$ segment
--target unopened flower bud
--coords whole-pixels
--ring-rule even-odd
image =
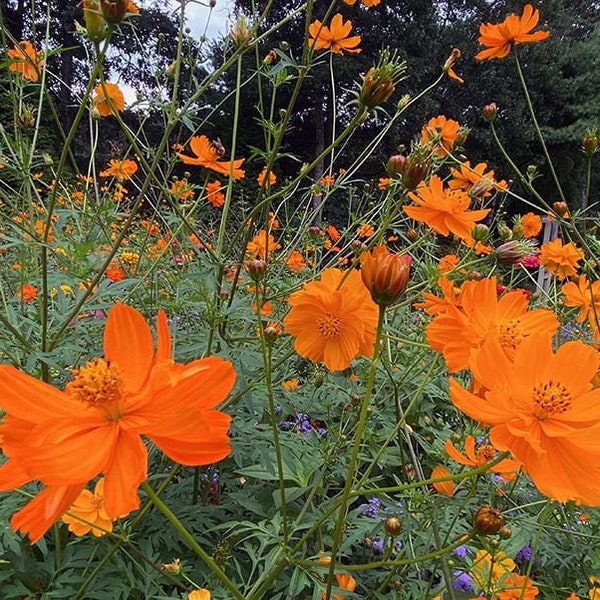
[[[474,240],[482,242],[486,241],[489,235],[489,230],[488,226],[482,223],[476,223],[471,231],[471,235]]]
[[[363,78],[363,82],[359,96],[359,101],[369,108],[373,108],[389,99],[395,90],[395,86],[392,78],[386,73],[379,69],[371,67]]]
[[[504,524],[504,518],[500,511],[489,505],[482,505],[477,511],[474,518],[474,525],[479,534],[486,535],[490,535],[498,533]]]
[[[98,0],[83,0],[83,14],[86,27],[86,31],[88,36],[92,41],[97,43],[103,40],[106,36],[107,28],[107,24],[104,17]]]
[[[281,337],[282,333],[281,326],[277,323],[271,322],[263,329],[264,338],[267,344],[272,345]]]
[[[161,570],[166,571],[173,574],[180,574],[182,570],[180,563],[180,559],[175,557],[171,563],[161,564]]]
[[[518,263],[524,258],[535,254],[536,250],[536,244],[530,240],[521,239],[519,240],[508,240],[494,250],[493,255],[499,263],[510,265]]]
[[[284,52],[288,50],[290,46],[288,41],[283,40],[279,42],[279,48]]]
[[[236,23],[229,33],[229,37],[236,48],[242,48],[251,44],[254,38],[252,31],[248,25],[246,19],[243,15],[239,15]]]
[[[402,524],[399,518],[395,516],[388,516],[385,520],[383,525],[385,533],[393,537],[395,537],[399,535],[402,529]]]
[[[268,65],[270,65],[277,57],[277,55],[274,50],[271,49],[267,54],[263,60],[263,64]]]
[[[598,148],[598,139],[596,130],[588,129],[586,131],[582,141],[582,146],[585,154],[589,158],[595,154]]]
[[[501,527],[498,533],[501,539],[508,539],[512,536],[512,532],[511,528],[507,526],[502,526],[504,527]]]
[[[504,223],[500,223],[497,228],[498,233],[500,237],[503,241],[507,241],[511,239],[512,239],[513,233],[512,229],[509,227]]]
[[[454,140],[453,147],[454,148],[456,148],[464,145],[465,142],[468,134],[468,129],[465,127],[460,127]]]
[[[386,169],[387,173],[390,178],[399,178],[403,176],[405,168],[406,162],[406,157],[401,154],[397,154],[390,157],[387,162]]]
[[[267,269],[267,264],[265,260],[259,259],[249,259],[244,265],[245,269],[248,273],[253,281],[257,282],[261,281],[264,277],[266,273]]]
[[[552,204],[552,207],[555,212],[560,216],[564,216],[568,214],[568,206],[566,202],[562,201],[557,201]]]
[[[384,308],[397,300],[404,292],[408,286],[410,271],[410,257],[390,252],[384,245],[374,247],[372,251],[363,253],[360,258],[361,268],[361,279],[371,294],[372,300]]]
[[[323,233],[320,227],[316,226],[313,225],[308,228],[308,233],[311,238],[316,239],[323,235]]]
[[[482,109],[482,115],[484,119],[488,122],[494,121],[497,115],[497,107],[496,103],[492,102],[492,103],[485,105]]]
[[[410,190],[414,190],[422,182],[426,175],[429,167],[428,162],[422,162],[417,158],[413,158],[412,154],[407,158],[407,162],[404,174],[402,178],[402,181],[406,188]]]
[[[100,0],[101,7],[103,16],[108,23],[119,24],[123,19],[127,11],[128,0]]]

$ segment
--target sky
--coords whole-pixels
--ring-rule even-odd
[[[201,37],[206,29],[206,34],[208,38],[213,38],[225,33],[231,20],[230,15],[232,11],[233,0],[216,0],[216,4],[211,12],[208,6],[208,0],[189,0],[186,5],[185,10],[187,25],[191,30],[191,36],[197,39]],[[177,0],[168,0],[168,4],[175,11],[179,10],[180,4]],[[207,21],[210,18],[207,29]]]

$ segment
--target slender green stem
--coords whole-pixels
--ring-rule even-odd
[[[513,48],[513,53],[518,74],[524,93],[528,109],[537,135],[540,142],[549,168],[558,192],[562,201],[565,201],[565,197],[560,184],[559,180],[549,153],[542,133],[538,123],[530,96],[527,84],[523,74],[516,50],[516,48]]]
[[[231,593],[233,597],[239,600],[244,600],[243,594],[239,591],[235,585],[225,574],[213,559],[198,543],[179,520],[173,512],[161,500],[147,482],[143,482],[141,486],[157,509],[161,512],[176,530],[181,537],[207,566],[209,567],[211,571],[221,582],[227,590]]]

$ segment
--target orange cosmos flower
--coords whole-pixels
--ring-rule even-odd
[[[205,189],[207,197],[206,198],[209,203],[216,208],[223,206],[225,200],[225,196],[221,190],[221,183],[217,180],[207,183]]]
[[[600,388],[592,389],[591,383],[600,365],[600,356],[594,348],[579,341],[567,342],[552,352],[552,337],[545,333],[531,335],[524,339],[511,362],[497,339],[491,339],[470,356],[469,366],[475,378],[485,389],[483,399],[462,388],[453,378],[450,382],[450,397],[457,408],[474,419],[491,427],[489,435],[491,443],[499,450],[508,450],[520,462],[540,492],[561,502],[571,500],[591,506],[600,504]]]
[[[125,277],[125,272],[123,268],[115,265],[111,265],[106,269],[105,274],[106,278],[113,282],[122,281]]]
[[[27,532],[32,543],[41,538],[48,529],[76,500],[87,483],[102,473],[104,477],[104,509],[107,517],[113,519],[127,514],[139,506],[137,488],[147,477],[147,449],[140,436],[145,435],[171,459],[186,465],[210,464],[223,458],[230,453],[228,433],[230,417],[214,408],[229,392],[236,376],[230,362],[214,357],[196,360],[186,364],[175,363],[171,358],[171,343],[165,312],[158,311],[156,328],[157,348],[154,352],[152,334],[142,315],[132,308],[117,302],[109,312],[104,333],[104,358],[96,358],[74,371],[72,381],[61,391],[8,365],[0,365],[0,385],[4,391],[0,403],[4,414],[0,429],[3,453],[8,459],[0,468],[0,491],[13,489],[36,479],[46,486],[22,509],[12,516],[11,525],[15,531]]]
[[[494,170],[486,171],[488,165],[484,162],[479,163],[475,166],[471,168],[469,160],[461,163],[459,169],[451,168],[452,179],[448,182],[448,186],[452,189],[461,189],[466,191],[479,198],[491,196],[492,190],[499,191],[506,191],[508,188],[505,181],[496,181],[494,177]]]
[[[110,159],[108,168],[98,174],[102,177],[114,177],[119,181],[129,180],[138,170],[138,165],[134,160],[126,159],[122,160]]]
[[[522,231],[522,236],[525,238],[536,237],[540,232],[542,228],[542,221],[540,216],[535,214],[530,211],[519,218],[519,224]]]
[[[381,1],[382,0],[362,0],[362,4],[368,8],[379,5]],[[355,4],[357,0],[343,0],[345,4],[352,6]]]
[[[204,588],[199,588],[188,593],[187,600],[211,600],[211,595],[210,591]]]
[[[438,116],[431,118],[421,131],[421,141],[423,144],[432,143],[438,144],[440,148],[437,154],[443,156],[454,147],[460,130],[460,125],[456,120],[448,119],[443,115]]]
[[[356,234],[360,237],[370,237],[375,234],[375,229],[372,225],[368,223],[360,224],[358,228],[357,226]]]
[[[501,582],[502,589],[497,592],[496,599],[499,600],[533,600],[538,595],[539,590],[528,577],[520,575],[516,573],[509,573]]]
[[[260,230],[252,239],[248,244],[246,249],[247,255],[260,258],[264,260],[275,250],[280,249],[281,246],[271,234],[267,234],[266,230]]]
[[[461,288],[455,286],[454,282],[443,276],[438,278],[437,283],[442,292],[442,297],[426,292],[422,292],[423,301],[414,303],[415,308],[423,309],[428,315],[435,315],[445,313],[449,306],[460,306],[462,292]]]
[[[262,170],[257,177],[257,182],[260,187],[264,185],[268,186],[272,185],[276,183],[276,175],[271,170],[268,175],[268,180],[267,177],[267,167],[265,166]]]
[[[440,275],[443,275],[454,270],[459,263],[461,259],[455,254],[448,254],[443,256],[439,259],[437,268]]]
[[[319,280],[305,283],[303,289],[292,294],[289,299],[291,309],[284,319],[284,328],[295,337],[294,347],[297,353],[316,363],[323,362],[330,371],[342,370],[348,367],[354,358],[361,355],[372,356],[373,352],[378,314],[378,307],[372,300],[369,292],[362,282],[359,271],[353,270],[344,272],[336,268],[330,268],[323,271]]]
[[[356,589],[356,580],[352,575],[348,574],[335,573],[336,580],[336,584],[338,588],[352,592]],[[332,597],[336,600],[344,600],[348,597],[344,594],[340,593],[332,593]],[[326,596],[324,592],[321,592],[321,598],[325,600]]]
[[[62,521],[68,525],[68,529],[77,536],[82,536],[90,532],[97,537],[103,536],[108,531],[112,531],[113,527],[113,521],[106,513],[104,506],[104,488],[105,478],[100,478],[97,483],[93,493],[87,489],[83,489],[75,501],[67,510],[68,514],[62,515]]]
[[[427,342],[435,350],[443,354],[448,370],[454,372],[467,368],[471,349],[479,347],[488,339],[497,339],[510,361],[513,357],[515,352],[525,337],[537,332],[542,332],[552,335],[558,330],[559,323],[554,313],[547,309],[539,309],[527,310],[528,298],[521,290],[509,291],[498,298],[496,277],[476,281],[467,281],[462,285],[461,306],[448,305],[446,311],[437,315],[426,329]]]
[[[539,11],[533,9],[532,5],[528,4],[524,7],[522,16],[511,14],[501,24],[481,24],[479,30],[480,34],[478,41],[487,48],[479,52],[474,58],[480,60],[494,58],[503,58],[509,54],[514,45],[521,43],[528,43],[540,41],[548,37],[550,32],[540,30],[533,33],[529,33],[537,25],[539,18]]]
[[[580,312],[576,318],[577,321],[581,322],[588,318],[595,320],[600,318],[600,281],[597,280],[590,282],[585,275],[581,275],[576,282],[572,281],[566,283],[560,288],[565,298],[564,303],[566,306],[579,308]]]
[[[37,293],[37,287],[26,283],[23,283],[17,291],[16,296],[22,300],[23,302],[28,303],[32,301],[36,297]]]
[[[417,188],[415,192],[408,192],[409,197],[419,205],[403,205],[404,212],[416,221],[423,222],[443,236],[447,236],[451,233],[464,240],[470,240],[473,227],[475,223],[486,217],[490,209],[483,209],[468,211],[470,200],[467,194],[459,190],[444,189],[443,182],[439,176],[433,174],[428,185],[423,181]]]
[[[302,253],[296,250],[292,250],[286,261],[286,265],[291,271],[295,273],[299,273],[306,268],[306,263],[302,254]]]
[[[201,166],[212,170],[228,177],[231,169],[233,179],[238,179],[244,177],[245,171],[240,168],[245,159],[239,159],[231,161],[224,161],[218,160],[224,155],[224,150],[220,143],[212,142],[204,135],[199,136],[193,136],[190,141],[190,149],[195,156],[193,157],[177,152],[177,156],[186,164]]]
[[[94,89],[93,104],[98,114],[102,117],[110,116],[116,112],[123,112],[125,105],[124,95],[117,84],[105,82],[107,83],[97,85]]]
[[[465,455],[460,453],[448,439],[444,444],[445,449],[450,458],[461,464],[475,468],[483,465],[495,459],[497,454],[496,450],[492,445],[485,443],[476,445],[473,436],[467,435],[464,442]],[[520,467],[519,462],[507,458],[492,466],[490,470],[497,473],[503,473],[517,471]]]
[[[361,36],[348,36],[352,28],[352,22],[349,20],[344,22],[341,14],[338,13],[333,16],[329,27],[325,26],[318,20],[314,21],[309,27],[309,45],[316,50],[329,50],[334,53],[341,54],[345,52],[352,53],[358,53],[362,50],[357,47],[361,41]]]
[[[578,263],[585,256],[581,249],[571,242],[564,244],[560,238],[555,239],[540,246],[540,253],[539,257],[540,263],[545,269],[556,274],[559,279],[564,279],[567,277],[575,276],[579,267]]]
[[[37,82],[39,78],[40,72],[44,64],[44,53],[35,49],[31,42],[27,41],[21,41],[21,43],[6,51],[7,58],[11,61],[8,66],[9,70],[19,73],[23,78],[33,82]]]

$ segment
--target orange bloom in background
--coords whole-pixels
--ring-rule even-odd
[[[295,273],[299,273],[306,268],[306,263],[302,254],[302,253],[296,250],[292,250],[286,261],[286,265],[288,269]]]
[[[220,143],[211,142],[205,134],[200,136],[193,136],[190,141],[190,149],[195,156],[190,156],[177,152],[177,156],[186,164],[201,166],[212,170],[228,177],[231,169],[233,179],[244,178],[245,172],[241,168],[244,158],[231,161],[223,161],[219,160],[223,155],[224,151]]]
[[[263,260],[270,256],[273,251],[281,248],[281,246],[271,234],[267,234],[266,230],[260,230],[248,243],[246,250],[247,255],[253,257],[257,257]]]
[[[36,297],[37,293],[37,287],[26,283],[24,283],[19,288],[16,293],[16,297],[20,298],[23,302],[28,303],[32,301]]]
[[[352,575],[348,574],[335,573],[336,583],[338,588],[352,592],[356,589],[356,580]],[[344,594],[340,593],[332,593],[332,597],[336,600],[344,600],[348,597]],[[321,592],[322,599],[325,599],[325,593]]]
[[[268,181],[266,177],[267,173],[267,167],[265,166],[262,170],[257,177],[257,182],[260,187],[264,185],[270,186],[276,183],[276,175],[271,170],[269,173]]]
[[[336,268],[328,268],[323,271],[319,280],[305,283],[302,289],[290,295],[289,302],[291,309],[283,320],[286,331],[295,337],[294,346],[297,353],[315,363],[323,362],[330,371],[338,371],[347,368],[353,359],[361,355],[369,356],[373,354],[378,314],[378,307],[372,300],[369,292],[362,282],[359,271],[342,271]]]
[[[10,62],[8,66],[9,71],[13,71],[19,73],[23,78],[33,82],[37,82],[41,71],[44,65],[44,53],[35,49],[31,42],[26,40],[19,42],[21,43],[6,51],[6,55]]]
[[[210,591],[204,588],[200,588],[188,593],[187,600],[211,600],[211,595]]]
[[[107,517],[114,519],[127,514],[139,506],[137,488],[147,477],[147,449],[140,436],[145,435],[171,459],[187,466],[214,463],[230,453],[228,432],[231,417],[213,408],[227,396],[236,376],[231,363],[215,356],[180,364],[171,360],[171,342],[165,313],[159,310],[156,322],[157,347],[155,351],[151,332],[142,314],[118,301],[108,313],[104,335],[104,358],[95,358],[73,372],[73,377],[63,392],[8,365],[0,365],[0,384],[4,390],[0,402],[4,415],[0,428],[3,454],[9,459],[0,466],[0,491],[18,488],[31,480],[38,480],[46,486],[27,505],[11,517],[13,530],[27,532],[32,543],[36,542],[76,500],[87,483],[102,473],[104,477],[104,509]]]
[[[106,117],[110,116],[116,112],[122,112],[125,107],[125,101],[123,93],[117,84],[105,82],[107,83],[97,85],[94,89],[93,104],[98,113],[102,117]]]
[[[115,265],[111,265],[106,269],[105,273],[105,277],[111,281],[115,282],[124,280],[125,276],[125,272],[123,268]]]
[[[106,513],[104,506],[104,488],[105,478],[100,478],[97,482],[93,493],[87,489],[83,489],[75,501],[67,510],[68,514],[65,513],[62,517],[62,521],[68,525],[68,529],[77,536],[83,536],[90,532],[97,537],[103,536],[108,531],[112,531],[113,527],[113,521]]]
[[[298,378],[294,377],[283,381],[282,384],[283,389],[284,389],[289,392],[294,392],[298,390],[300,386]]]
[[[505,181],[496,181],[493,170],[486,171],[488,165],[484,162],[479,163],[475,166],[471,168],[469,160],[461,163],[459,169],[451,168],[451,173],[453,178],[449,180],[448,185],[450,189],[461,189],[471,193],[477,197],[487,197],[491,195],[492,190],[499,191],[506,191],[508,187]]]
[[[540,248],[539,260],[541,265],[548,271],[555,273],[559,279],[575,276],[579,267],[579,261],[584,258],[584,253],[581,249],[571,242],[564,244],[560,238],[545,243]]]
[[[98,174],[102,177],[115,177],[117,180],[122,181],[128,180],[138,171],[138,165],[134,160],[126,159],[122,160],[110,159],[108,168]]]
[[[225,200],[225,196],[222,191],[222,187],[220,181],[217,180],[207,183],[205,188],[206,196],[207,201],[214,207],[217,208],[223,206]]]
[[[371,224],[365,223],[366,224],[362,224],[357,228],[356,233],[359,237],[370,237],[375,234],[375,229]]]
[[[454,493],[454,483],[451,479],[447,481],[443,481],[437,482],[431,484],[434,489],[439,493],[448,497],[452,497]],[[432,470],[430,478],[435,479],[445,477],[447,477],[451,475],[450,471],[445,467],[441,465],[436,465]]]
[[[440,258],[438,262],[438,272],[442,275],[454,270],[459,263],[460,259],[457,255],[453,254],[448,254]]]
[[[475,223],[486,217],[490,209],[468,210],[470,202],[469,196],[464,191],[444,189],[443,182],[439,176],[433,175],[430,179],[429,184],[421,183],[414,192],[408,192],[409,197],[419,206],[409,205],[403,205],[404,212],[412,219],[424,223],[443,236],[447,236],[451,233],[464,240],[472,239],[471,232]]]
[[[443,150],[450,151],[454,147],[460,128],[460,124],[456,121],[451,119],[447,119],[443,114],[430,119],[423,127],[421,131],[421,144],[434,143],[440,146],[439,156],[443,156],[447,153]]]
[[[460,306],[461,302],[462,289],[455,286],[451,280],[445,277],[438,277],[437,284],[441,289],[442,293],[442,297],[426,292],[420,293],[424,301],[414,303],[414,308],[423,309],[428,315],[436,315],[445,313],[449,306]]]
[[[475,468],[483,465],[495,459],[497,455],[497,451],[492,445],[485,443],[475,445],[475,441],[472,435],[466,435],[464,442],[465,455],[461,454],[449,440],[445,441],[444,446],[448,456],[460,464]],[[517,461],[506,458],[490,468],[490,471],[498,473],[504,473],[517,471],[521,466]]]
[[[172,182],[170,186],[169,191],[177,200],[184,200],[194,195],[194,189],[185,178],[181,179],[178,179]]]
[[[467,281],[462,285],[461,302],[460,308],[449,304],[445,312],[439,314],[426,326],[426,337],[429,344],[433,349],[443,354],[448,370],[454,372],[467,368],[471,349],[479,347],[488,339],[497,339],[510,361],[519,346],[526,337],[539,332],[553,335],[559,327],[559,322],[555,314],[549,309],[539,309],[527,310],[528,300],[526,295],[520,290],[509,291],[498,298],[496,277],[474,281]]]
[[[361,41],[361,36],[349,36],[352,29],[352,22],[349,20],[344,22],[341,14],[337,13],[332,17],[329,28],[323,24],[318,19],[309,25],[309,45],[316,50],[329,50],[337,54],[350,53],[358,53],[362,50],[357,47]]]
[[[564,304],[570,307],[578,307],[580,311],[576,319],[579,323],[589,318],[595,321],[600,318],[600,280],[590,282],[585,275],[581,275],[576,282],[570,281],[562,285],[561,291],[565,297]]]
[[[536,237],[542,229],[543,224],[540,216],[535,214],[531,212],[528,212],[520,217],[519,220],[520,226],[522,230],[522,234],[524,238]]]
[[[506,578],[516,567],[516,563],[501,550],[496,550],[492,556],[487,550],[481,549],[476,552],[469,573],[478,587],[487,592],[494,593],[499,589],[498,583]]]
[[[492,444],[499,450],[508,450],[518,460],[541,493],[560,502],[572,500],[582,504],[593,506],[600,504],[600,388],[592,389],[591,383],[600,365],[600,356],[596,350],[580,341],[566,342],[553,353],[551,336],[542,332],[524,339],[511,362],[497,339],[491,339],[470,356],[469,366],[475,378],[486,390],[483,399],[461,387],[456,380],[450,379],[450,397],[455,406],[464,413],[483,424],[491,426],[489,437]]]
[[[381,0],[362,0],[362,4],[367,7],[371,7],[376,6],[380,4]],[[345,4],[352,6],[355,4],[357,0],[343,0]]]
[[[528,577],[520,575],[516,573],[509,573],[501,582],[502,589],[498,591],[496,598],[499,600],[532,600],[538,595],[539,590]]]
[[[508,55],[515,45],[521,43],[529,43],[544,40],[549,36],[549,32],[541,30],[530,33],[537,24],[539,19],[539,11],[534,9],[530,4],[526,4],[523,9],[523,13],[520,17],[511,13],[501,24],[481,24],[479,30],[480,35],[478,41],[487,48],[479,52],[474,58],[481,60],[495,58],[502,58]]]
[[[330,239],[334,242],[338,241],[341,237],[340,233],[334,225],[330,224],[328,224],[325,229],[326,234],[328,235]]]

